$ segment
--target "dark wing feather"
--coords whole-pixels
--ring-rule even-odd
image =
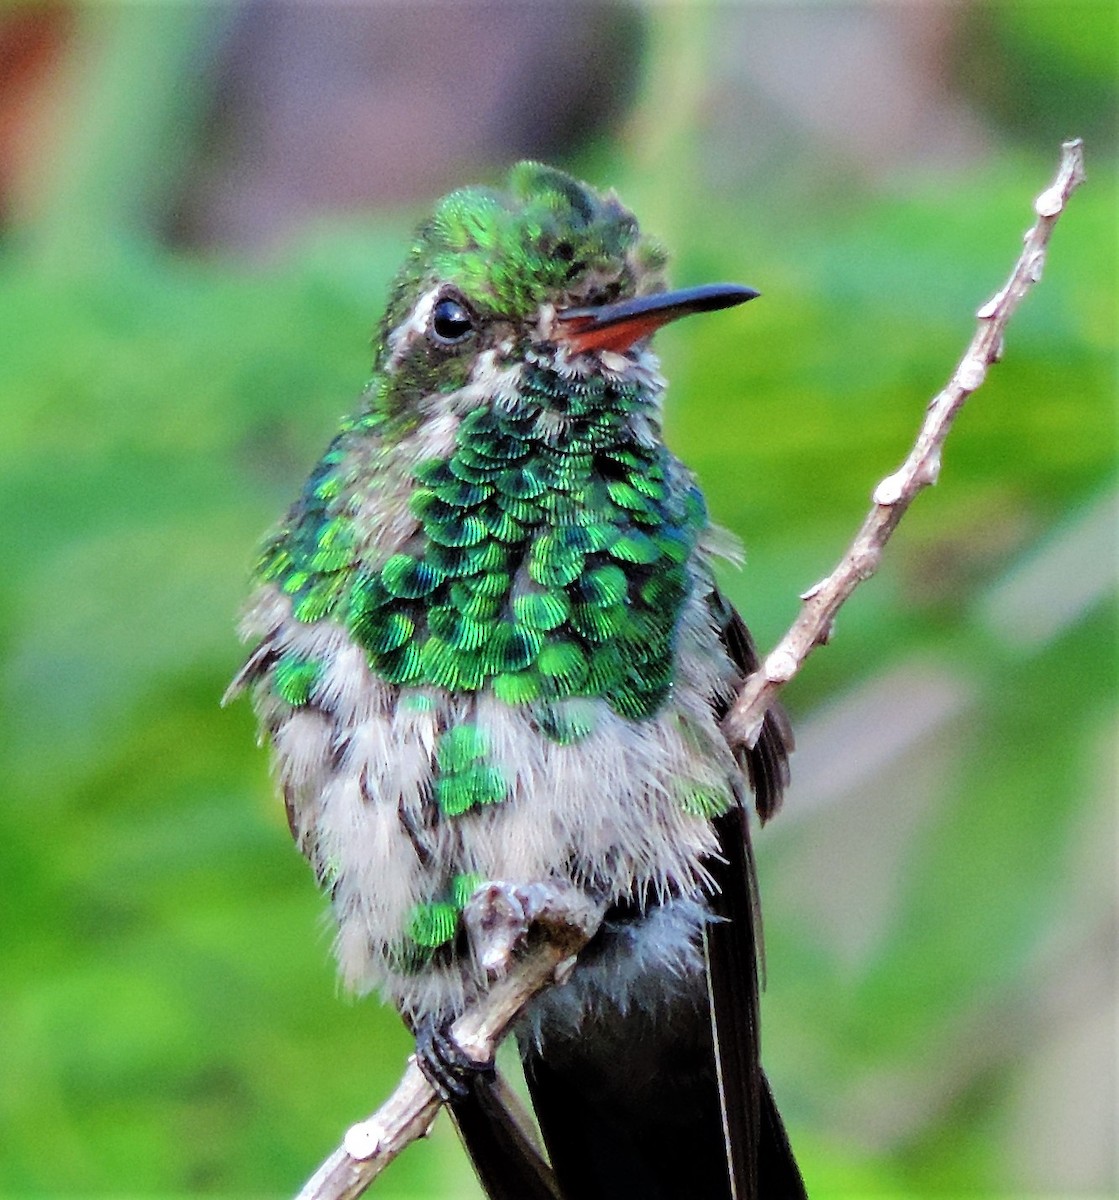
[[[231,681],[222,697],[221,702],[223,707],[241,695],[244,690],[263,676],[280,656],[273,646],[272,638],[269,637],[257,645]]]
[[[758,1155],[758,1197],[780,1200],[807,1200],[807,1192],[767,1079],[763,1073],[762,1080],[760,1141]]]
[[[786,713],[779,704],[774,704],[767,713],[756,745],[732,744],[732,748],[745,766],[754,793],[756,812],[763,823],[778,812],[789,777],[788,757],[794,747],[793,733]],[[754,641],[741,617],[719,592],[713,591],[709,597],[709,603],[724,647],[744,679],[758,668],[760,661]],[[730,700],[723,699],[716,703],[716,716],[721,721],[730,707]]]
[[[712,898],[712,909],[719,919],[708,926],[705,939],[712,1018],[730,1166],[736,1200],[800,1200],[807,1195],[760,1061],[759,983],[760,925],[755,868],[746,809],[740,804],[715,821],[721,855],[709,864],[717,892]],[[747,771],[759,816],[764,822],[778,810],[788,778],[788,757],[794,742],[785,712],[776,707],[767,714],[756,746],[732,746]],[[758,656],[750,634],[736,611],[715,591],[709,599],[725,648],[744,678],[758,667]],[[723,700],[721,717],[730,704]]]
[[[709,866],[717,889],[710,904],[718,920],[708,924],[705,935],[709,990],[716,1057],[729,1164],[736,1200],[755,1200],[758,1196],[757,1163],[763,1078],[760,1062],[758,957],[752,858],[744,809],[738,805],[715,822],[722,854]]]

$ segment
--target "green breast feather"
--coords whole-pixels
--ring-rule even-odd
[[[453,455],[416,464],[410,507],[422,531],[404,550],[371,567],[355,564],[353,522],[334,505],[341,448],[332,450],[309,481],[295,521],[268,545],[259,573],[291,595],[297,620],[339,620],[367,653],[371,669],[390,683],[471,692],[486,688],[507,704],[546,703],[576,697],[601,697],[622,717],[649,718],[663,705],[672,681],[674,630],[689,587],[688,561],[707,518],[699,490],[667,486],[672,460],[662,445],[639,446],[627,432],[627,418],[643,404],[638,384],[614,384],[597,375],[575,381],[536,367],[527,367],[516,404],[477,408],[460,423]],[[306,703],[315,680],[315,663],[291,661],[277,671],[276,684],[290,704]],[[538,418],[545,408],[564,419],[563,437],[541,438]],[[557,718],[544,728],[556,740],[576,740],[580,730]],[[365,418],[366,436],[378,436],[376,414]]]

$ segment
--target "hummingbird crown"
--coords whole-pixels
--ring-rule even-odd
[[[533,317],[542,304],[599,304],[657,289],[666,257],[657,244],[640,234],[637,222],[612,193],[601,196],[564,173],[534,162],[522,162],[512,169],[506,193],[477,187],[455,191],[440,201],[431,217],[419,230],[408,259],[396,279],[381,330],[386,340],[426,289],[443,284],[456,290],[479,315],[495,315],[516,320]]]
[[[368,394],[370,408],[391,420],[384,433],[391,437],[405,433],[426,418],[475,403],[479,392],[489,396],[514,392],[517,380],[499,375],[503,369],[521,364],[556,340],[555,312],[590,305],[599,306],[659,289],[665,256],[656,244],[640,234],[636,220],[612,194],[601,195],[559,171],[530,161],[512,169],[507,191],[467,187],[443,198],[415,236],[409,255],[395,279],[380,328],[374,380]],[[476,386],[465,398],[445,399],[470,383]]]

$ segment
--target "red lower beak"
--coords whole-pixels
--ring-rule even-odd
[[[598,350],[624,351],[668,322],[693,313],[714,311],[743,303],[760,295],[755,290],[736,284],[714,284],[635,298],[605,305],[562,310],[556,313],[557,339],[577,353]]]

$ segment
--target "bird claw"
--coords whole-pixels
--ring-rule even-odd
[[[480,1061],[472,1057],[459,1045],[450,1032],[450,1020],[438,1024],[433,1018],[423,1021],[416,1034],[416,1063],[441,1100],[447,1102],[465,1099],[470,1093],[475,1080],[481,1077],[492,1077],[495,1072],[494,1060]]]

